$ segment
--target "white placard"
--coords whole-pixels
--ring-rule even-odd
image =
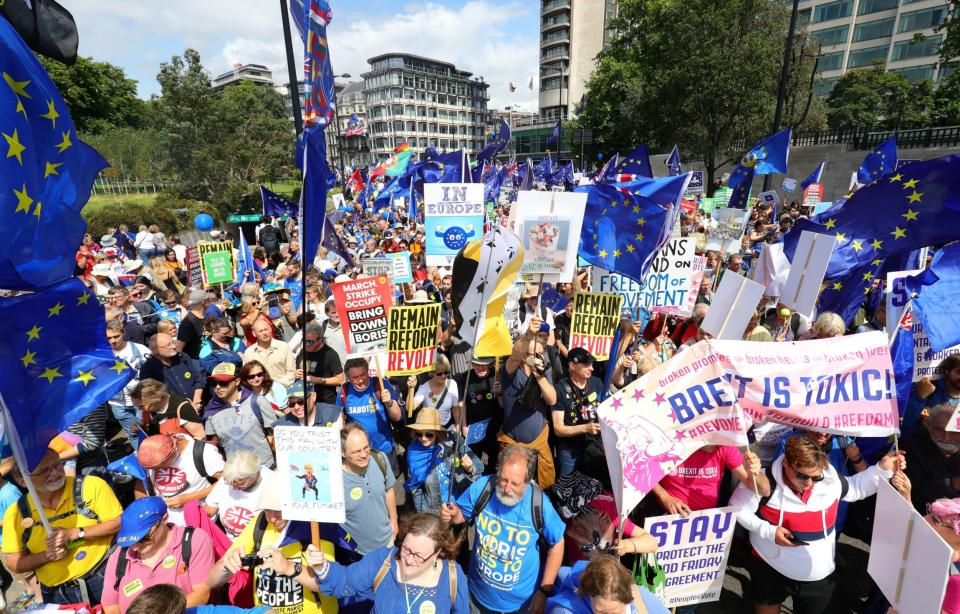
[[[916,275],[922,272],[921,270],[907,270],[887,273],[886,284],[886,327],[891,344],[897,331],[897,325],[901,320],[911,297],[903,281],[906,277]]]
[[[782,185],[782,190],[786,193],[792,193],[796,189],[797,185],[797,180],[792,178],[784,178]]]
[[[520,274],[535,275],[537,280],[552,283],[564,283],[573,281],[576,269],[578,249],[587,197],[587,193],[520,191],[514,208],[517,212],[515,218],[515,232],[521,239],[524,249],[524,259]]]
[[[345,206],[345,198],[342,193],[332,194],[332,200],[335,210]]]
[[[895,610],[902,613],[935,614],[940,612],[949,576],[953,549],[927,522],[886,480],[880,479],[874,517],[874,526],[867,571]]]
[[[763,204],[769,204],[775,207],[779,206],[780,202],[780,198],[778,193],[774,190],[769,190],[771,191],[766,191],[759,194],[758,197]]]
[[[960,353],[960,345],[953,346],[937,352],[933,351],[928,337],[918,317],[911,317],[914,345],[914,368],[913,381],[915,382],[926,377],[936,381],[945,377],[939,366],[942,360],[948,356]]]
[[[467,242],[482,236],[485,213],[483,194],[484,188],[483,184],[456,184],[426,183],[424,187],[424,216],[426,265],[431,266],[451,266],[456,255]]]
[[[723,275],[701,328],[718,339],[742,340],[747,326],[764,293],[764,286],[728,270]]]
[[[636,320],[640,318],[640,283],[621,274],[607,271],[598,267],[592,267],[591,288],[592,292],[620,294],[623,298],[621,309],[622,314],[629,314],[632,319]]]
[[[790,262],[784,253],[782,243],[773,244],[763,243],[761,247],[761,252],[756,264],[753,268],[752,275],[752,280],[765,286],[765,296],[778,297],[782,294],[790,269]]]
[[[641,307],[656,311],[660,308],[685,308],[690,290],[690,278],[693,274],[695,254],[695,239],[689,238],[670,239],[655,255],[646,276],[643,280],[640,301]]]
[[[803,231],[798,243],[787,279],[780,300],[782,304],[803,315],[812,316],[820,289],[836,243],[836,237],[807,231]]]
[[[286,520],[294,520],[339,523],[345,522],[345,511],[340,441],[340,429],[336,427],[319,427],[277,426],[274,430],[277,459],[277,478],[282,482],[282,517]]]

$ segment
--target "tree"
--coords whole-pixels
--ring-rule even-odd
[[[946,20],[935,30],[944,37],[940,47],[940,60],[943,65],[960,59],[960,0],[950,0]]]
[[[106,62],[98,62],[88,58],[79,57],[74,65],[70,66],[40,56],[41,62],[60,92],[69,109],[76,128],[83,135],[96,134],[112,128],[141,127],[149,121],[147,116],[148,110],[146,103],[137,97],[136,80],[127,78],[123,69]]]
[[[955,71],[947,77],[941,80],[933,94],[933,99],[930,119],[933,126],[950,126],[960,124],[960,72]]]
[[[589,81],[578,121],[581,127],[593,128],[598,145],[607,151],[628,151],[643,141],[652,149],[666,150],[676,143],[685,157],[704,160],[708,185],[712,185],[717,168],[734,160],[749,144],[770,133],[789,16],[781,3],[758,0],[621,0],[610,44],[600,55],[597,68]]]
[[[848,71],[838,79],[827,100],[827,115],[830,128],[840,130],[860,129],[872,131],[922,127],[928,125],[930,108],[932,104],[932,84],[928,81],[920,81],[911,86],[902,74],[885,70],[883,62],[875,62],[871,67]]]

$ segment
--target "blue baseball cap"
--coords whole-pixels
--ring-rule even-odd
[[[288,388],[288,397],[305,398],[303,382],[301,379],[296,379]]]
[[[135,500],[121,513],[121,526],[116,540],[118,545],[122,547],[127,547],[137,544],[167,513],[167,505],[161,497],[152,496]]]

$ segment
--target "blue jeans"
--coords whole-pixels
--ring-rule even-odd
[[[558,477],[568,475],[577,470],[582,468],[583,462],[583,450],[567,446],[562,443],[558,443],[556,459]]]
[[[86,603],[92,606],[100,604],[102,593],[103,583],[106,566],[110,553],[108,551],[98,566],[81,578],[50,587],[41,584],[41,593],[44,603],[63,604]],[[69,552],[67,556],[74,556]]]
[[[134,405],[129,407],[110,404],[110,408],[113,415],[122,427],[135,452],[138,450],[139,442],[133,427],[137,420],[137,409]]]

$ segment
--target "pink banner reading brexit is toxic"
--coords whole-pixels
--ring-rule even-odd
[[[899,433],[899,422],[894,375],[886,334],[879,331],[826,339],[784,343],[710,340],[708,344],[731,376],[731,384],[746,417],[754,422],[768,421],[817,431],[850,436],[881,437]]]
[[[747,445],[746,424],[733,389],[717,355],[711,352],[708,342],[700,342],[657,368],[608,399],[597,409],[613,488],[621,515],[627,513],[666,475],[698,449],[706,445]]]

